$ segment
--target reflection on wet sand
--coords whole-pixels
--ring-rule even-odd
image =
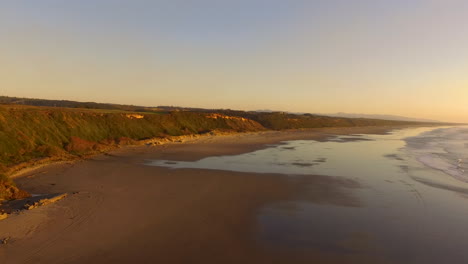
[[[366,141],[372,141],[373,139],[366,138],[364,137],[356,136],[354,137],[338,137],[330,139],[329,141],[336,142],[340,142],[344,143],[349,142]]]
[[[414,128],[401,130],[385,135],[359,135],[335,137],[328,141],[312,141],[308,140],[288,141],[256,152],[230,156],[212,157],[190,162],[177,162],[170,164],[163,160],[149,162],[148,165],[176,168],[195,168],[247,172],[284,174],[293,187],[293,193],[286,199],[269,204],[260,210],[257,217],[258,228],[257,239],[266,249],[275,251],[296,252],[299,258],[306,255],[342,257],[352,263],[462,263],[468,256],[463,245],[468,241],[468,232],[465,227],[468,220],[468,185],[444,172],[427,166],[414,156],[414,147],[420,153],[427,148],[427,139],[416,137],[422,133],[422,137],[435,128]],[[467,154],[463,137],[449,143],[458,156]],[[438,138],[440,144],[445,144],[443,139]],[[457,162],[459,168],[465,164]],[[445,133],[443,129],[436,133]]]
[[[305,176],[301,175],[290,179],[295,187],[295,192],[290,199],[295,202],[304,202],[316,204],[326,204],[338,206],[355,207],[361,206],[360,199],[352,194],[353,189],[362,188],[358,181],[342,177],[322,176]]]
[[[446,190],[451,191],[462,194],[468,194],[468,188],[465,188],[457,186],[450,185],[432,181],[430,180],[417,177],[412,177],[412,179],[418,182],[434,188]]]
[[[383,156],[386,157],[390,159],[401,160],[399,161],[405,160],[397,154],[388,154]]]

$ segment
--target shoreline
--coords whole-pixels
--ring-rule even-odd
[[[9,168],[8,176],[13,179],[23,177],[27,174],[36,170],[52,165],[67,164],[71,164],[75,162],[83,161],[99,155],[105,155],[121,149],[128,149],[145,146],[156,146],[165,145],[171,143],[189,143],[194,140],[201,139],[205,137],[221,136],[235,134],[239,134],[260,133],[258,132],[240,132],[236,133],[232,133],[206,134],[208,135],[201,134],[197,134],[178,136],[170,136],[162,138],[155,138],[138,141],[135,141],[135,144],[128,144],[118,145],[111,147],[107,150],[103,151],[90,153],[80,156],[69,155],[65,157],[49,157],[18,164]]]
[[[202,137],[182,143],[172,143],[154,146],[127,146],[71,163],[52,164],[30,171],[15,178],[19,187],[36,194],[69,193],[68,197],[56,203],[14,215],[0,222],[0,239],[8,238],[8,245],[0,245],[0,259],[2,263],[126,263],[130,262],[193,263],[307,263],[314,260],[330,263],[380,263],[375,256],[345,256],[313,250],[298,256],[288,251],[280,252],[272,251],[258,244],[255,237],[257,211],[268,204],[293,199],[304,191],[304,186],[319,186],[318,195],[308,198],[320,203],[348,206],[353,200],[353,188],[360,188],[359,184],[346,181],[339,177],[317,176],[292,178],[279,174],[265,174],[197,169],[172,169],[142,165],[146,159],[196,160],[209,156],[232,155],[258,150],[287,140],[310,139],[324,141],[336,135],[383,134],[408,127],[391,127],[328,128],[286,131],[271,131]]]
[[[138,141],[133,144],[118,145],[110,148],[108,150],[96,153],[91,153],[81,156],[75,156],[71,155],[64,157],[51,157],[18,164],[9,168],[8,176],[13,179],[24,177],[35,171],[51,165],[70,164],[89,159],[101,155],[112,154],[113,152],[130,151],[142,148],[166,146],[172,144],[190,144],[222,139],[232,137],[248,137],[257,136],[255,146],[250,151],[263,148],[260,145],[274,144],[282,141],[303,139],[306,140],[325,140],[327,137],[340,135],[361,134],[385,134],[394,130],[412,127],[432,127],[429,125],[406,125],[402,126],[398,126],[376,126],[354,127],[335,127],[313,128],[300,129],[278,130],[271,130],[251,132],[218,132],[203,134],[195,134],[179,136],[172,136],[161,138],[155,138]],[[258,136],[266,136],[266,138],[262,138]]]

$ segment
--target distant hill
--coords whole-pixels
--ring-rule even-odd
[[[181,111],[204,112],[212,112],[216,110],[196,108],[173,106],[160,106],[152,107],[131,105],[117,104],[106,103],[86,102],[82,102],[66,100],[35,99],[31,98],[22,98],[16,97],[0,96],[0,105],[24,105],[33,106],[52,107],[75,108],[90,109],[113,110],[121,111],[138,112],[148,112],[152,113],[156,112],[158,113],[162,112]]]
[[[266,127],[270,129],[283,129],[287,127],[293,128],[302,127],[317,127],[317,120],[328,120],[326,123],[332,119],[325,119],[331,117],[347,119],[361,119],[378,120],[397,121],[412,122],[439,123],[440,121],[391,115],[349,114],[351,113],[319,114],[298,113],[283,111],[276,111],[268,109],[264,109],[255,111],[239,111],[227,109],[208,109],[187,107],[171,106],[160,106],[152,107],[129,105],[105,103],[87,102],[81,102],[66,100],[60,100],[38,99],[0,96],[0,104],[9,105],[23,105],[49,107],[76,108],[81,109],[97,109],[115,111],[140,112],[153,113],[167,113],[175,111],[204,112],[202,113],[223,113],[231,115],[239,116],[259,121],[260,118],[278,116],[278,114],[282,114],[280,119],[292,119],[301,121],[294,124]],[[340,120],[341,122],[333,121],[342,125],[345,120]]]
[[[9,104],[22,105],[37,106],[54,107],[77,108],[93,109],[116,110],[126,111],[141,112],[152,112],[161,110],[153,107],[146,107],[130,105],[125,105],[104,103],[86,102],[81,102],[65,100],[34,99],[28,98],[20,98],[16,97],[0,96],[0,104]]]
[[[361,114],[345,113],[339,112],[341,113],[327,114],[321,114],[319,115],[336,117],[349,118],[357,118],[374,119],[389,120],[398,121],[419,122],[421,122],[440,123],[441,121],[434,120],[428,119],[415,118],[400,116],[394,115],[390,115],[368,114]]]
[[[371,119],[386,120],[397,121],[418,122],[442,123],[440,122],[442,121],[427,119],[407,117],[394,115],[370,114],[362,114],[348,113],[341,112],[337,113],[317,113],[313,115],[322,116],[336,117],[347,118],[358,118]],[[255,110],[254,112],[262,113],[266,113],[281,112],[268,109],[263,109],[261,110]],[[303,112],[285,112],[291,114],[301,115],[308,114]]]

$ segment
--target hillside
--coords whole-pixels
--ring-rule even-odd
[[[249,112],[226,110],[219,110],[218,112],[227,115],[243,117],[253,120],[259,123],[267,129],[274,130],[309,128],[336,127],[376,126],[385,126],[408,125],[419,125],[425,123],[417,122],[410,122],[390,120],[355,118],[345,118],[324,116],[309,114],[295,114],[283,112]],[[426,122],[428,124],[432,123]]]
[[[215,130],[222,130],[239,132],[246,131],[256,131],[265,129],[255,121],[238,118],[229,119],[215,116],[206,113],[184,112],[175,112],[158,114],[150,113],[134,113],[96,110],[13,106],[0,106],[0,172],[12,166],[32,159],[60,155],[64,153],[78,155],[107,146],[120,143],[124,141],[136,141],[150,138],[204,133]]]
[[[14,97],[0,96],[0,104],[7,105],[26,105],[33,106],[56,107],[74,108],[95,109],[111,110],[132,111],[159,111],[157,109],[146,107],[127,105],[111,104],[91,102],[81,102],[66,100],[56,100],[40,99],[24,98]]]
[[[306,128],[330,127],[379,126],[390,125],[419,124],[416,123],[367,119],[356,119],[319,116],[307,114],[297,115],[278,112],[274,113],[264,113],[222,110],[174,111],[133,112],[116,109],[94,109],[28,106],[20,105],[0,105],[0,200],[15,198],[20,194],[20,190],[15,190],[14,184],[5,176],[13,172],[36,162],[69,159],[109,150],[120,145],[134,144],[141,140],[174,136],[201,134],[214,131],[237,132]]]

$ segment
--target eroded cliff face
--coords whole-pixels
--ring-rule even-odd
[[[130,119],[143,119],[144,117],[144,115],[138,114],[126,114],[125,116]]]
[[[225,115],[221,114],[214,113],[206,116],[207,118],[216,119],[223,119],[232,120],[236,120],[244,122],[249,121],[248,119],[242,117],[230,116]]]
[[[236,128],[236,130],[254,131],[258,131],[265,130],[265,128],[261,124],[256,121],[247,118],[235,116],[231,116],[215,113],[206,116],[207,118],[217,120],[222,120],[224,121],[231,126]]]
[[[30,194],[25,191],[18,188],[13,182],[13,181],[6,176],[2,175],[0,175],[0,203],[5,200],[21,199],[24,198],[30,197]],[[0,214],[2,213],[1,211]]]
[[[106,151],[122,145],[139,144],[143,141],[151,139],[161,142],[165,140],[174,141],[179,141],[186,137],[218,131],[224,133],[258,131],[266,129],[257,122],[246,118],[215,114],[182,111],[166,113],[135,113],[82,109],[17,106],[0,106],[0,173],[9,174],[34,164],[79,157]]]

